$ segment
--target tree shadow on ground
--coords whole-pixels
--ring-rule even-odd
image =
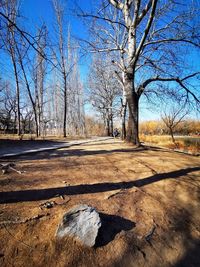
[[[96,239],[95,247],[101,247],[106,245],[113,240],[114,240],[115,236],[122,231],[126,231],[131,230],[134,226],[135,228],[135,223],[127,219],[125,219],[119,216],[114,215],[110,215],[102,213],[99,213],[101,220],[102,226],[101,224],[98,235]]]
[[[171,216],[174,226],[173,228],[174,232],[180,234],[183,239],[183,244],[185,252],[184,253],[181,259],[180,259],[172,266],[175,267],[195,267],[200,266],[200,248],[199,231],[199,226],[198,221],[194,221],[192,220],[192,216],[195,212],[192,206],[191,205],[190,210],[183,209],[179,210],[176,214],[172,214]],[[197,234],[195,239],[194,230]],[[173,235],[173,233],[171,233],[171,238]],[[193,231],[193,236],[192,234]]]
[[[127,189],[131,188],[135,186],[140,187],[153,183],[166,179],[174,179],[179,178],[192,172],[199,171],[200,167],[194,167],[190,168],[182,169],[166,173],[162,173],[153,175],[152,176],[137,180],[124,182],[110,183],[83,184],[64,187],[37,189],[24,190],[14,191],[0,192],[0,203],[11,203],[29,201],[36,201],[49,199],[61,195],[69,195],[90,194],[104,192],[115,190],[123,189]]]
[[[68,141],[64,141],[64,142],[57,140],[54,141],[50,140],[11,140],[1,139],[0,137],[0,156],[3,157],[3,154],[15,153],[19,153],[20,151],[24,152],[26,150],[38,149],[43,148],[47,148],[60,145],[65,144],[67,145]]]
[[[105,146],[110,145],[117,145],[121,143],[122,142],[124,141],[120,140],[121,141],[116,140],[119,142],[114,141],[108,142],[109,141],[105,142],[99,142],[95,141],[97,142],[94,141],[94,143],[91,143],[81,144],[81,146],[103,146],[107,145]],[[111,140],[113,140],[112,138]]]
[[[141,146],[132,148],[132,147],[124,149],[110,149],[106,150],[106,149],[95,150],[75,149],[68,149],[72,146],[67,145],[66,150],[63,145],[62,151],[60,148],[56,149],[51,148],[53,149],[50,150],[33,152],[16,156],[0,156],[1,161],[2,160],[12,160],[16,161],[29,160],[35,161],[33,160],[41,160],[58,158],[65,157],[74,157],[72,156],[81,157],[85,156],[106,155],[116,153],[128,153],[126,152],[132,153],[143,152],[148,150],[153,151],[162,151],[164,153],[169,151],[158,148],[152,148],[144,146]],[[81,144],[76,144],[78,145],[73,145],[73,147],[78,146]]]
[[[163,230],[156,232],[151,237],[150,241],[143,239],[137,239],[133,234],[128,242],[127,247],[122,256],[114,265],[116,267],[120,267],[125,266],[130,267],[132,266],[131,261],[136,265],[133,266],[156,267],[160,266],[167,267],[200,267],[200,249],[199,230],[195,230],[196,236],[193,230],[199,228],[199,221],[193,222],[196,210],[190,205],[190,209],[184,208],[177,208],[175,211],[169,208],[165,210],[165,220],[171,223],[163,225],[161,220],[161,225],[156,224],[156,228]],[[143,260],[141,263],[141,257],[138,256],[138,250],[143,256]]]
[[[187,252],[184,255],[173,267],[196,267],[200,266],[200,241],[193,241],[193,243],[190,248],[187,248]]]

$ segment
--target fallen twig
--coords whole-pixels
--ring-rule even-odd
[[[15,165],[14,163],[8,163],[6,164],[0,164],[0,169],[1,169],[3,174],[5,174],[10,170],[12,170],[18,173],[18,174],[22,174],[22,172],[18,170],[15,168],[14,169]]]
[[[156,227],[155,224],[150,231],[145,235],[145,240],[150,243],[152,237],[155,231]]]
[[[123,190],[120,190],[108,196],[107,199],[109,199],[117,195],[122,194],[123,194]]]
[[[39,214],[30,218],[24,219],[25,220],[11,221],[6,221],[0,222],[0,225],[6,226],[4,225],[8,224],[22,224],[35,220],[37,220],[46,216],[48,216],[51,214],[47,213],[45,214]]]

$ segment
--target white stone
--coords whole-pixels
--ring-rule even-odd
[[[101,221],[98,213],[94,208],[87,205],[78,205],[67,212],[63,217],[62,221],[57,230],[56,236],[60,238],[63,237],[68,236],[72,236],[76,238],[81,241],[84,245],[91,247],[95,245],[95,241],[98,234],[98,231],[101,226]]]

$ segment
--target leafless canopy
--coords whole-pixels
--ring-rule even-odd
[[[193,1],[186,5],[183,1],[176,1],[172,0],[166,1],[151,0],[147,1],[139,0],[124,0],[122,1],[114,0],[103,1],[102,6],[97,9],[96,14],[87,14],[83,12],[79,14],[92,22],[91,35],[91,39],[85,42],[92,52],[103,52],[110,53],[113,57],[113,62],[124,75],[124,87],[129,109],[129,139],[135,143],[139,143],[138,134],[138,102],[140,97],[150,91],[157,94],[161,84],[165,83],[173,85],[177,83],[177,94],[181,94],[188,102],[192,101],[199,105],[199,92],[196,87],[199,81],[199,70],[194,68],[189,61],[189,57],[185,56],[192,48],[197,54],[200,47],[200,27],[198,17],[198,4],[195,5]]]

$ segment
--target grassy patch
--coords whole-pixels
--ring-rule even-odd
[[[165,147],[173,149],[178,149],[183,151],[193,153],[191,154],[196,154],[200,153],[200,137],[181,136],[175,137],[176,143],[176,145],[172,142],[171,137],[167,135],[163,136],[155,135],[141,135],[140,138],[141,141],[147,143],[156,144],[156,145]]]

